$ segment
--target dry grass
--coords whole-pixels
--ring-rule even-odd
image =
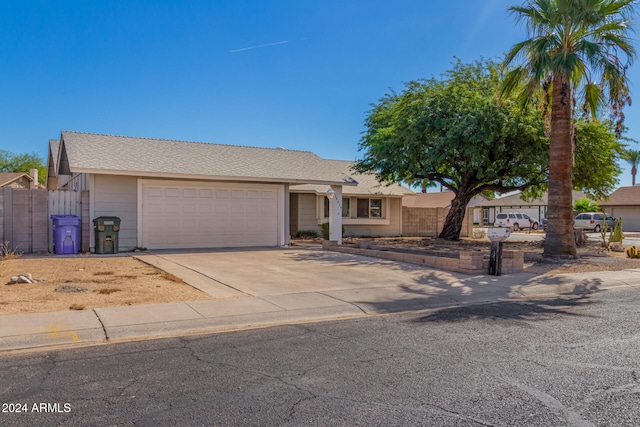
[[[160,277],[161,277],[169,281],[176,283],[184,283],[183,280],[174,275],[170,273],[166,272],[160,270]]]
[[[122,291],[122,289],[116,288],[102,288],[95,291],[97,292],[97,293],[105,295],[109,295],[113,293]]]
[[[102,276],[112,275],[116,274],[112,271],[98,271],[93,273],[94,276]]]
[[[18,258],[23,254],[20,252],[15,248],[11,248],[9,245],[9,241],[5,241],[5,242],[0,243],[0,261],[14,259]]]
[[[86,309],[85,308],[85,306],[81,304],[74,303],[68,308],[71,310],[78,310],[78,311]]]

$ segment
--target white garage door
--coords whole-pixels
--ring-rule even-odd
[[[613,209],[609,207],[604,207],[604,210],[608,213],[612,214],[615,218],[621,217],[622,219],[623,231],[631,232],[633,231],[635,232],[640,231],[640,210],[636,207],[614,207]]]
[[[142,246],[149,248],[196,248],[258,246],[276,246],[278,242],[278,224],[277,187],[265,185],[238,186],[227,184],[194,185],[184,184],[171,185],[163,184],[154,185],[142,183]]]

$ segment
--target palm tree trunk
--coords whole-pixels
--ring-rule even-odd
[[[548,208],[548,219],[544,251],[545,256],[576,256],[576,248],[573,227],[572,202],[572,186],[573,146],[571,112],[571,90],[570,81],[557,73],[553,78],[549,171]]]
[[[637,169],[635,165],[632,165],[631,171],[632,177],[632,186],[635,186],[636,177],[637,171]]]

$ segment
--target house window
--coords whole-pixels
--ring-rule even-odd
[[[342,199],[342,217],[350,217],[350,200],[349,198],[346,198]],[[326,196],[324,199],[324,216],[325,218],[329,218],[329,200]]]
[[[382,218],[382,199],[357,199],[357,218]]]

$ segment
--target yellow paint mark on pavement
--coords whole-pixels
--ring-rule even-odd
[[[76,342],[80,341],[80,339],[76,332],[72,330],[64,331],[61,332],[57,326],[53,324],[48,327],[50,328],[49,329],[48,334],[52,336],[52,337],[59,338],[61,334],[63,338],[69,338],[71,341]]]

